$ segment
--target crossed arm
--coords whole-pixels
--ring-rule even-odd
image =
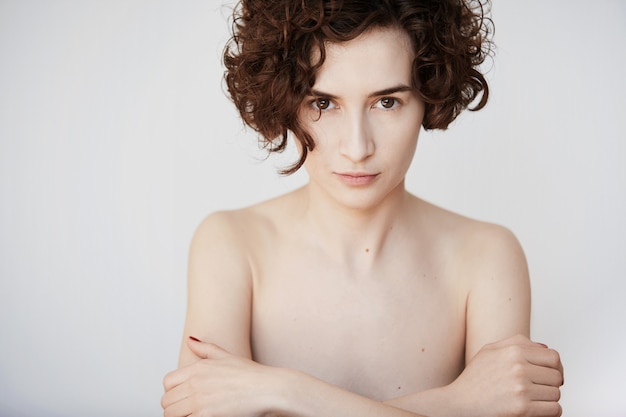
[[[162,403],[165,417],[194,416],[230,417],[269,416],[275,415],[296,417],[321,416],[382,416],[397,417],[426,415],[431,416],[496,417],[500,416],[549,417],[562,415],[559,402],[563,371],[558,353],[544,345],[528,340],[529,293],[527,271],[521,250],[514,239],[500,231],[486,238],[489,248],[473,245],[471,251],[487,250],[496,261],[475,263],[476,271],[467,270],[468,274],[487,277],[506,277],[498,280],[488,279],[476,283],[468,298],[466,354],[466,368],[456,380],[449,385],[381,402],[358,395],[295,370],[265,366],[252,361],[249,342],[250,292],[249,282],[241,277],[249,276],[245,260],[232,256],[242,244],[221,219],[201,226],[192,243],[190,259],[188,312],[179,368],[165,376]],[[212,273],[216,270],[233,272],[227,281]],[[468,253],[467,257],[481,259],[482,253]],[[191,335],[219,345],[188,339]],[[224,317],[230,317],[231,322],[224,322]]]
[[[189,349],[201,359],[195,363],[172,372],[165,377],[164,384],[166,392],[162,401],[165,417],[191,416],[240,417],[278,415],[300,417],[335,416],[376,416],[403,417],[424,415],[433,416],[561,416],[558,387],[562,384],[562,368],[556,352],[541,344],[533,343],[521,335],[487,346],[481,350],[457,380],[448,386],[410,395],[384,402],[378,402],[355,394],[296,371],[265,366],[227,352],[216,345],[192,340],[188,341]]]
[[[215,345],[191,340],[188,342],[190,350],[203,359],[190,366],[182,368],[167,375],[164,382],[166,391],[162,402],[165,417],[188,416],[225,416],[232,417],[271,416],[275,415],[300,417],[311,416],[378,416],[403,417],[416,416],[413,413],[356,395],[299,372],[287,369],[274,368],[258,364],[248,359],[232,355]]]

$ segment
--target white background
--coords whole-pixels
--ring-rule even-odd
[[[162,374],[175,367],[184,316],[186,253],[193,228],[210,211],[243,206],[284,192],[307,180],[302,172],[289,179],[277,177],[276,168],[292,162],[294,154],[264,161],[251,131],[245,131],[222,91],[220,53],[227,36],[229,10],[217,1],[91,0],[1,0],[0,15],[0,416],[159,416]],[[464,114],[447,132],[422,133],[417,157],[406,181],[410,190],[437,204],[469,216],[504,224],[516,232],[526,251],[533,283],[533,337],[560,350],[567,371],[562,403],[567,417],[626,417],[626,301],[626,149],[624,132],[626,115],[626,4],[618,0],[501,1],[493,5],[498,52],[489,76],[494,94],[485,111]]]

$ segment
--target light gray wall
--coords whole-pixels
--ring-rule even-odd
[[[284,192],[305,181],[304,174],[278,179],[274,168],[288,163],[294,155],[263,162],[253,134],[245,131],[221,89],[219,56],[227,34],[228,9],[214,1],[4,0],[0,8],[0,416],[160,416],[161,377],[175,366],[184,316],[186,253],[191,234],[202,217],[213,210],[243,206]],[[626,417],[625,376],[626,258],[625,77],[626,6],[620,1],[497,1],[493,8],[499,54],[489,75],[493,91],[487,110],[462,116],[446,133],[423,133],[414,165],[408,176],[408,188],[429,200],[463,214],[508,225],[518,236],[527,252],[533,283],[533,337],[560,350],[567,370],[562,402],[567,417]]]

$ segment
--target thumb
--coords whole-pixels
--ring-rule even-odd
[[[189,348],[195,355],[201,359],[219,359],[224,358],[230,355],[229,353],[213,343],[209,343],[203,342],[193,336],[189,336],[189,339],[187,340],[187,344]]]

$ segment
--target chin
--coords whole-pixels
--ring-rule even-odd
[[[403,186],[401,190],[397,188],[385,193],[375,189],[356,189],[347,191],[339,192],[336,201],[342,206],[351,210],[366,212],[380,207],[393,199],[393,195],[398,191],[404,191]]]

